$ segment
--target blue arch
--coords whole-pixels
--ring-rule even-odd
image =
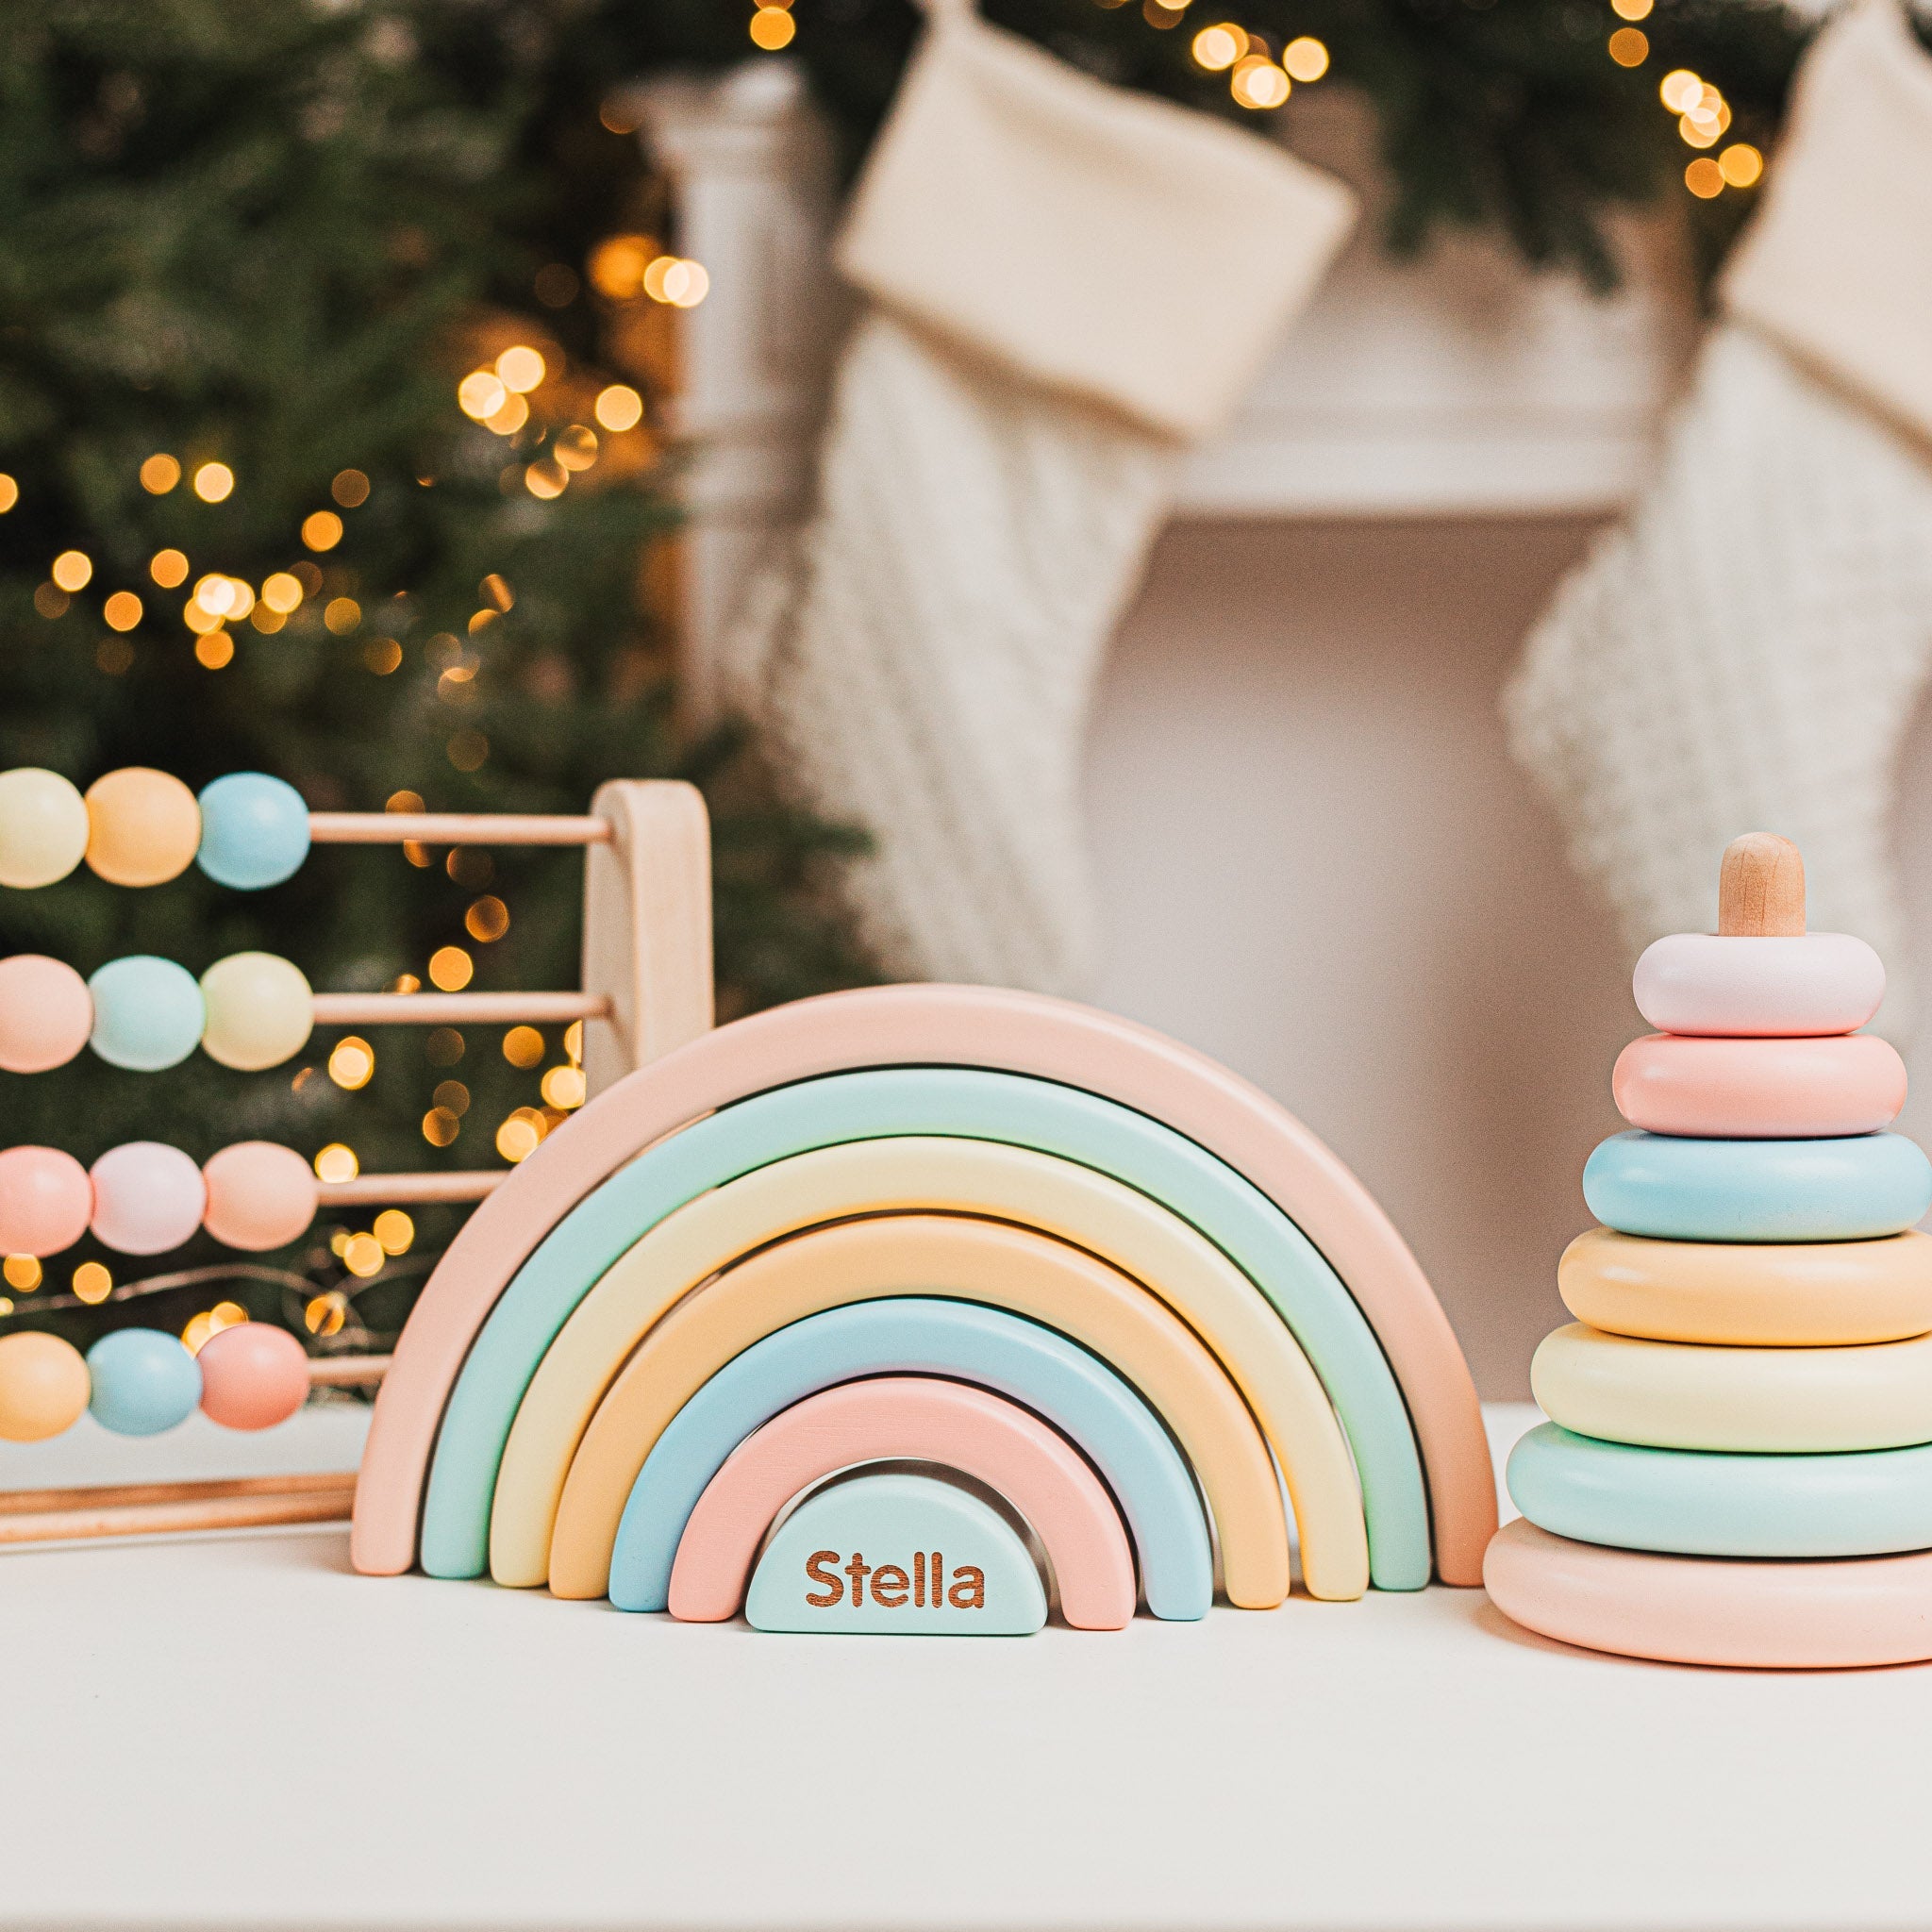
[[[838,1307],[791,1324],[742,1351],[690,1398],[656,1442],[631,1491],[615,1541],[608,1591],[614,1606],[628,1610],[663,1610],[679,1538],[706,1486],[740,1442],[773,1417],[815,1391],[859,1377],[889,1373],[933,1374],[964,1380],[1012,1397],[1061,1430],[1085,1453],[1112,1491],[1134,1541],[1147,1607],[1158,1618],[1189,1622],[1206,1616],[1213,1597],[1213,1564],[1206,1516],[1187,1464],[1143,1399],[1099,1357],[1041,1324],[979,1304],[910,1296]]]
[[[1301,1343],[1334,1406],[1355,1458],[1363,1494],[1373,1583],[1383,1590],[1423,1589],[1431,1574],[1428,1508],[1421,1460],[1399,1388],[1368,1322],[1326,1259],[1274,1201],[1217,1157],[1156,1120],[1092,1093],[1032,1076],[987,1070],[924,1067],[841,1073],[781,1087],[726,1107],[652,1146],[586,1197],[546,1236],[500,1297],[465,1361],[441,1422],[424,1506],[421,1565],[432,1575],[464,1577],[485,1573],[491,1496],[505,1443],[529,1380],[560,1328],[599,1277],[649,1228],[695,1196],[776,1159],[835,1143],[908,1135],[941,1135],[1004,1142],[1067,1158],[1108,1174],[1159,1201],[1221,1248],[1261,1290]]]

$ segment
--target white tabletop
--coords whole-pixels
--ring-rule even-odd
[[[1440,1591],[1250,1614],[1218,1607],[1206,1622],[1002,1641],[766,1636],[467,1584],[354,1576],[341,1529],[10,1554],[0,1560],[0,1751],[8,1790],[0,1860],[0,1925],[125,1926],[970,1928],[1882,1926],[1932,1920],[1932,1669],[1818,1675],[1707,1672],[1619,1661],[1544,1643],[1510,1627],[1476,1591]],[[1521,1409],[1492,1418],[1506,1438],[1534,1418]]]

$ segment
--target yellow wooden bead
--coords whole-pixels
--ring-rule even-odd
[[[158,885],[178,876],[193,861],[201,838],[200,810],[192,791],[176,777],[152,769],[134,767],[114,771],[98,779],[85,794],[91,830],[85,856],[92,870],[113,884],[134,887]]]
[[[284,958],[258,951],[232,955],[208,969],[200,981],[207,1015],[202,1045],[210,1058],[230,1068],[252,1071],[279,1065],[302,1050],[313,1026],[313,1000],[310,986],[299,969]]]
[[[70,1343],[55,1336],[29,1330],[0,1339],[0,1439],[15,1441],[33,1441],[59,1434],[78,1419],[90,1401],[91,1378],[83,1357]]]
[[[0,773],[0,886],[29,890],[53,883],[67,875],[80,862],[90,837],[89,814],[80,794],[67,779],[53,772],[28,767]]]

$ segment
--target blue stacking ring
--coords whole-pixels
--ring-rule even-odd
[[[1773,1558],[1857,1557],[1932,1548],[1932,1445],[1854,1453],[1781,1455],[1732,1454],[1641,1447],[1599,1441],[1545,1423],[1521,1440],[1509,1458],[1506,1475],[1510,1496],[1528,1520],[1552,1534],[1597,1545],[1696,1556]]]
[[[1914,1141],[1891,1132],[1813,1140],[1705,1140],[1630,1131],[1604,1141],[1591,1155],[1582,1178],[1585,1199],[1600,1222],[1627,1234],[1674,1240],[1740,1242],[1801,1242],[1869,1239],[1895,1234],[1912,1226],[1932,1208],[1932,1164]]]

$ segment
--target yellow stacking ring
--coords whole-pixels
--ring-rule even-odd
[[[1578,1320],[1601,1330],[1656,1341],[1768,1347],[1821,1347],[1894,1341],[1932,1332],[1932,1236],[1913,1230],[1882,1239],[1792,1244],[1732,1244],[1646,1239],[1599,1227],[1573,1241],[1559,1262],[1558,1285],[1564,1303]]]
[[[1782,1454],[1855,1452],[1905,1447],[1932,1441],[1932,1336],[1881,1344],[1814,1348],[1685,1345],[1632,1339],[1573,1324],[1546,1336],[1532,1362],[1532,1393],[1551,1419],[1572,1432],[1621,1443],[1688,1450]]]

